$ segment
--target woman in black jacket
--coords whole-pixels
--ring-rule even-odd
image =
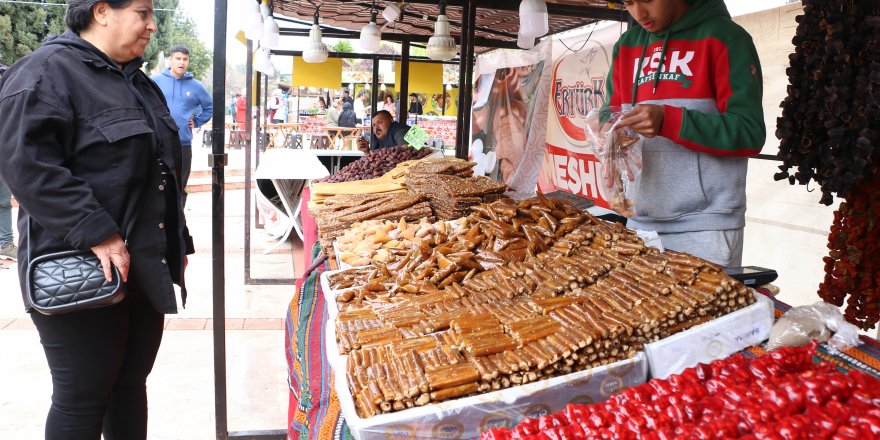
[[[52,373],[53,387],[52,404],[46,421],[46,439],[87,440],[108,439],[145,439],[147,430],[146,379],[154,363],[163,332],[164,314],[178,311],[173,284],[180,284],[184,305],[186,293],[183,281],[186,255],[193,251],[181,204],[180,172],[181,148],[176,127],[159,89],[140,69],[145,48],[156,29],[152,0],[69,0],[65,20],[68,30],[11,66],[0,84],[0,175],[21,205],[18,225],[20,233],[19,268],[23,296],[29,258],[69,249],[90,250],[99,257],[108,280],[114,264],[127,282],[127,298],[117,305],[59,315],[41,315],[26,306],[37,329]],[[128,206],[136,206],[140,211],[126,242],[121,236],[132,216],[125,215]]]

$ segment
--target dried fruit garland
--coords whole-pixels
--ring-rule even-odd
[[[591,405],[571,404],[562,412],[534,419],[527,419],[512,429],[494,429],[481,435],[481,440],[616,439],[721,439],[739,438],[760,439],[880,439],[880,380],[855,370],[845,375],[830,363],[814,364],[811,359],[816,347],[815,342],[804,347],[783,349],[749,360],[740,355],[687,369],[680,375],[673,375],[664,380],[653,379],[648,383],[624,390],[603,403]]]
[[[783,103],[776,134],[781,141],[778,156],[783,163],[774,178],[804,185],[814,180],[820,184],[822,195],[820,203],[831,206],[834,194],[847,199],[836,212],[828,246],[831,251],[825,262],[826,276],[818,294],[827,302],[842,306],[847,295],[846,319],[864,329],[872,328],[878,321],[880,255],[877,251],[878,233],[874,224],[880,201],[876,193],[880,163],[880,3],[876,0],[804,0],[804,14],[797,17],[798,26],[793,42],[796,51],[790,56],[788,95]]]
[[[824,258],[826,275],[824,282],[820,284],[819,295],[827,302],[841,307],[848,294],[847,305],[844,315],[848,321],[866,330],[874,327],[880,318],[880,176],[876,175],[866,180],[851,193],[834,214],[834,220],[828,242],[829,255]]]
[[[788,179],[791,184],[807,185],[812,179],[819,183],[823,194],[820,203],[831,206],[834,193],[843,198],[867,177],[877,172],[880,155],[880,3],[875,0],[803,0],[804,14],[796,18],[798,25],[793,42],[796,51],[789,56],[790,66],[786,71],[789,78],[788,95],[782,103],[782,115],[778,120],[776,135],[781,141],[778,156],[783,163],[774,178],[778,180]]]

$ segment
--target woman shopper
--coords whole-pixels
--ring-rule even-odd
[[[40,315],[24,303],[39,333],[52,376],[53,392],[45,430],[46,439],[87,440],[147,438],[147,411],[146,378],[152,369],[163,333],[164,314],[178,311],[173,284],[180,284],[183,304],[186,296],[183,280],[186,256],[193,251],[181,204],[180,174],[181,144],[161,91],[140,69],[145,48],[156,29],[152,0],[69,0],[65,20],[68,30],[17,62],[4,76],[0,92],[0,154],[0,175],[21,205],[19,267],[23,295],[29,258],[69,249],[91,250],[100,260],[108,280],[114,265],[128,285],[125,299],[116,305],[55,315]],[[129,205],[139,208],[138,215],[125,215]],[[137,217],[132,229],[127,227],[130,217]],[[122,231],[131,231],[123,242]]]
[[[396,107],[395,100],[391,93],[385,95],[383,107],[383,110],[387,111],[392,114],[392,118],[396,118]]]

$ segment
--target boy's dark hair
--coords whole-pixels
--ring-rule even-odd
[[[188,56],[190,55],[189,49],[186,46],[178,44],[174,45],[169,48],[169,56],[173,55],[175,53],[180,53],[184,54]]]
[[[64,19],[66,26],[74,32],[78,34],[90,25],[93,15],[92,9],[98,2],[105,2],[113,9],[120,9],[128,6],[132,0],[69,0]]]

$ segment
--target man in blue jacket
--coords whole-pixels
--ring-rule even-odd
[[[189,49],[182,45],[175,45],[170,48],[170,66],[158,74],[151,77],[161,89],[166,99],[170,112],[179,128],[178,132],[183,149],[181,184],[183,189],[183,203],[187,202],[185,190],[191,169],[192,155],[192,129],[200,127],[211,119],[213,109],[211,96],[202,84],[186,71],[189,64]]]

